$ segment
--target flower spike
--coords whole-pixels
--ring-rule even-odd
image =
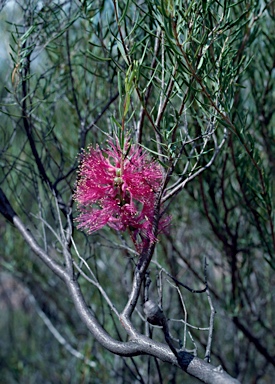
[[[161,186],[163,175],[161,166],[150,158],[138,145],[130,145],[127,139],[123,148],[120,147],[118,140],[114,142],[109,142],[109,147],[102,151],[98,146],[95,148],[89,147],[86,153],[84,151],[79,170],[79,178],[74,198],[78,203],[78,207],[80,214],[77,219],[78,223],[78,228],[87,230],[88,234],[100,229],[106,225],[118,231],[124,231],[128,229],[137,247],[137,239],[139,234],[141,239],[149,239],[150,242],[156,240],[153,234],[153,223],[156,198]],[[160,219],[159,228],[160,232],[167,224],[167,219]]]

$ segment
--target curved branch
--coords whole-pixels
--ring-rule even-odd
[[[18,216],[14,216],[13,219],[13,223],[17,229],[18,229],[22,236],[33,251],[54,273],[64,281],[68,277],[67,273],[63,267],[55,262],[38,244],[34,238],[31,232],[23,223]]]
[[[141,334],[136,334],[136,338],[127,342],[123,342],[115,340],[106,332],[98,322],[89,309],[86,304],[79,286],[77,282],[72,280],[67,280],[67,285],[70,295],[73,300],[75,307],[81,319],[99,343],[112,353],[127,357],[141,355],[150,355],[156,357],[161,360],[177,366],[188,373],[188,374],[197,378],[205,383],[226,384],[240,384],[238,380],[234,379],[230,376],[220,367],[216,367],[184,351],[178,351],[177,358],[167,345],[155,341]]]
[[[34,253],[57,275],[66,283],[69,295],[73,302],[76,310],[81,319],[98,342],[109,351],[115,354],[127,357],[142,355],[149,355],[171,364],[176,365],[186,372],[190,375],[195,377],[205,383],[226,384],[240,384],[237,380],[230,377],[228,374],[185,351],[178,351],[176,356],[171,350],[169,346],[155,341],[135,331],[132,335],[133,337],[127,342],[118,341],[111,337],[100,324],[89,308],[85,301],[79,285],[74,276],[54,261],[50,257],[38,244],[32,234],[26,227],[15,213],[10,203],[2,190],[0,188],[0,213],[4,214],[8,212],[6,216],[14,224]],[[150,257],[141,258],[140,273],[146,271]],[[131,306],[125,312],[131,315]],[[153,246],[149,251],[153,252]],[[128,323],[130,324],[129,318]]]

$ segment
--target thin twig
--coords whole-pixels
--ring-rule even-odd
[[[208,301],[210,308],[210,313],[209,328],[208,339],[206,349],[205,356],[204,360],[209,363],[210,363],[211,348],[213,336],[214,323],[215,311],[210,294],[208,287],[207,276],[207,260],[205,257],[205,266],[204,270],[205,276],[205,283],[207,287],[207,288],[206,292]]]
[[[195,178],[212,165],[218,154],[225,143],[227,138],[227,131],[225,128],[223,138],[221,142],[215,149],[213,154],[211,158],[205,166],[203,166],[195,172],[193,173],[189,173],[189,175],[179,184],[168,193],[164,194],[162,198],[162,203],[163,203],[181,191],[186,185],[189,182]]]
[[[28,290],[28,298],[29,300],[33,305],[37,313],[47,327],[51,333],[60,344],[71,354],[75,357],[79,359],[84,361],[84,363],[92,368],[96,367],[98,365],[93,361],[92,361],[87,358],[80,352],[73,347],[60,333],[47,316],[41,309],[32,293]]]

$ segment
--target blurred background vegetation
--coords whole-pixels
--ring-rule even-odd
[[[143,144],[170,174],[165,200],[172,222],[168,233],[160,237],[150,269],[150,294],[156,298],[162,287],[162,303],[176,338],[183,339],[183,318],[195,328],[188,327],[186,346],[203,358],[208,333],[197,328],[208,328],[210,310],[206,294],[195,294],[181,288],[184,306],[176,288],[167,279],[164,269],[193,290],[204,288],[204,263],[206,257],[209,289],[216,312],[211,360],[244,383],[271,384],[275,375],[274,336],[275,281],[274,181],[275,159],[275,3],[271,1],[181,1],[177,0],[113,1],[109,0],[79,1],[9,1],[0,1],[1,60],[0,183],[16,212],[35,235],[37,240],[53,258],[59,259],[60,246],[55,235],[59,231],[58,208],[65,228],[76,214],[72,196],[75,184],[79,152],[89,144],[106,146],[106,134],[113,135],[124,124],[133,141]],[[199,381],[178,370],[147,356],[126,359],[112,355],[95,342],[78,318],[63,283],[35,257],[13,227],[1,215],[0,220],[1,247],[0,252],[0,383],[180,383],[195,383]],[[74,238],[78,251],[90,266],[117,308],[121,310],[127,300],[135,258],[127,234],[119,234],[105,228],[90,237],[74,229]],[[93,311],[107,330],[118,339],[125,337],[99,292],[80,276],[81,287]],[[135,313],[134,324],[163,342],[159,329],[150,330],[139,314]],[[185,306],[189,318],[184,317]]]

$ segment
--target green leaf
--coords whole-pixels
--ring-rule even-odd
[[[110,61],[112,60],[111,58],[107,58],[105,57],[99,56],[93,53],[92,51],[88,50],[87,49],[87,54],[93,59],[97,61],[102,62]]]

